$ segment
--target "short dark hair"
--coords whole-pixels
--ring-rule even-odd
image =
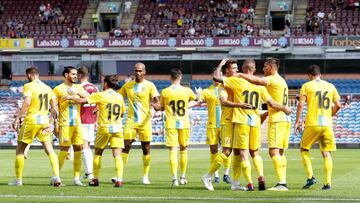
[[[31,66],[26,69],[26,74],[33,75],[39,75],[38,68],[35,66]]]
[[[272,57],[268,57],[265,59],[265,63],[268,63],[275,64],[278,69],[280,66],[280,60],[277,58]]]
[[[108,87],[114,89],[118,88],[117,87],[117,80],[115,75],[108,75],[106,76],[105,76],[104,80],[104,84],[107,83]]]
[[[226,61],[226,62],[221,68],[222,73],[224,74],[226,70],[229,66],[233,64],[237,64],[237,60],[233,59],[230,59]]]
[[[311,65],[307,68],[306,74],[307,73],[309,75],[311,75],[316,76],[321,74],[320,69],[320,67],[314,64],[313,64]]]
[[[84,77],[87,77],[89,75],[89,71],[88,67],[84,66],[80,66],[82,67],[78,68],[78,74],[80,74]]]
[[[65,74],[67,73],[71,73],[69,72],[74,69],[76,70],[76,68],[72,66],[65,66],[62,74],[65,78]]]
[[[170,70],[170,75],[172,80],[175,80],[179,78],[182,74],[181,70],[177,68],[174,68]]]

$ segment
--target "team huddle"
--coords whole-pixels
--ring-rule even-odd
[[[87,81],[89,71],[85,66],[78,69],[70,66],[63,70],[64,82],[52,89],[39,80],[39,75],[36,67],[30,67],[25,72],[30,83],[24,84],[24,103],[12,125],[14,129],[18,129],[20,120],[25,114],[25,119],[19,130],[15,164],[16,179],[8,185],[21,186],[24,166],[24,150],[36,138],[41,142],[50,161],[53,174],[51,184],[56,187],[61,186],[60,172],[71,145],[74,151],[73,163],[74,185],[83,186],[80,177],[82,163],[85,167],[85,178],[90,180],[88,186],[99,186],[99,181],[102,155],[105,148],[110,145],[115,162],[115,176],[112,180],[117,188],[123,186],[123,171],[126,166],[132,144],[137,138],[140,140],[143,153],[143,172],[142,183],[146,185],[151,184],[149,176],[151,158],[150,145],[152,138],[151,120],[153,111],[165,111],[165,144],[169,150],[170,171],[172,176],[172,186],[184,185],[188,183],[186,176],[188,159],[187,148],[189,144],[190,129],[189,109],[206,102],[208,108],[207,143],[210,148],[210,169],[200,178],[206,188],[213,191],[212,176],[217,184],[220,180],[218,170],[224,164],[223,181],[231,185],[231,190],[240,190],[251,191],[255,189],[251,174],[250,153],[258,179],[258,190],[266,190],[262,158],[258,150],[261,146],[260,126],[268,116],[268,146],[278,183],[267,190],[283,191],[288,190],[286,178],[287,162],[285,152],[288,146],[291,124],[287,82],[278,74],[280,60],[273,58],[266,58],[264,65],[264,77],[258,77],[253,75],[256,70],[255,60],[245,60],[242,66],[242,73],[238,71],[237,60],[223,59],[213,73],[214,84],[204,90],[196,89],[196,94],[189,88],[181,85],[182,75],[180,69],[170,69],[171,85],[159,93],[153,83],[145,79],[146,69],[142,62],[134,65],[134,79],[125,83],[118,92],[116,76],[105,76],[103,83],[103,91],[99,92],[96,87]],[[301,87],[296,114],[295,133],[299,132],[303,122],[301,118],[303,107],[307,104],[307,111],[304,130],[300,144],[302,160],[307,174],[307,180],[303,188],[307,189],[316,183],[312,169],[309,151],[314,143],[318,142],[324,159],[324,190],[331,188],[332,163],[331,154],[336,148],[332,126],[332,117],[340,109],[339,94],[333,85],[321,79],[320,68],[312,64],[307,72],[310,81]],[[60,153],[56,155],[51,144],[53,132],[59,139]],[[124,98],[127,98],[128,104],[127,116],[124,129],[122,125],[122,118],[126,111]],[[261,104],[267,104],[268,112],[260,114]],[[94,142],[95,151],[93,156],[90,147],[90,142]],[[244,177],[245,186],[240,184],[241,173]],[[233,171],[233,178],[229,176],[230,166]],[[218,144],[222,145],[222,151],[218,152]],[[178,164],[180,169],[180,178],[178,178]],[[180,153],[179,162],[177,152],[179,147]],[[81,84],[76,84],[78,78]]]

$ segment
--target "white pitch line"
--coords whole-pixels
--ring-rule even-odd
[[[238,197],[234,198],[224,197],[175,197],[177,196],[171,197],[150,197],[128,196],[77,196],[69,195],[71,196],[59,195],[53,195],[55,196],[47,195],[20,195],[4,194],[0,194],[0,198],[36,198],[49,199],[53,198],[55,199],[59,198],[76,199],[120,199],[127,200],[131,199],[147,200],[151,201],[156,200],[200,200],[204,201],[207,200],[212,201],[210,200],[235,201],[243,200],[250,201],[257,201],[261,200],[270,201],[297,201],[301,202],[306,201],[344,201],[353,202],[360,201],[360,198],[356,199],[357,198],[353,198],[345,199],[346,198],[339,199],[333,198],[335,199],[329,198],[287,198],[257,197]]]

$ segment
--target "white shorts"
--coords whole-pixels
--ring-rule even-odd
[[[95,124],[82,124],[82,128],[83,138],[84,140],[90,142],[94,142],[95,140]]]

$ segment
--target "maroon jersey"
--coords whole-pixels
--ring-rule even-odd
[[[81,123],[84,124],[94,124],[96,121],[96,117],[98,116],[94,112],[96,108],[96,105],[85,104],[81,106],[80,116],[81,114]],[[98,92],[98,88],[94,85],[88,82],[84,82],[86,83],[81,83],[81,86],[90,94],[97,92]]]

